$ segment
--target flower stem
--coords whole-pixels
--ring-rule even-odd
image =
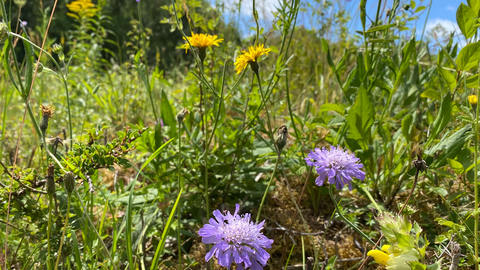
[[[475,133],[474,144],[474,158],[475,166],[474,181],[475,209],[474,214],[475,212],[474,219],[474,236],[475,242],[474,246],[475,256],[475,269],[479,270],[478,253],[478,243],[477,239],[478,233],[478,174],[477,159],[478,153],[477,155],[478,145],[478,120],[479,122],[478,116],[479,112],[478,107],[480,107],[480,106],[475,106],[475,130],[474,135]],[[477,91],[477,97],[478,95],[478,89]]]
[[[260,218],[262,208],[264,204],[270,187],[274,178],[274,176],[276,172],[278,165],[280,159],[278,155],[276,162],[275,161],[275,166],[269,181],[267,187],[265,191],[260,205],[259,208],[256,220],[258,222]]]
[[[180,191],[182,187],[181,180],[181,130],[182,122],[178,120],[178,166],[177,164],[178,170],[178,189],[180,193]],[[178,204],[177,215],[178,224],[177,233],[178,256],[179,269],[181,270],[182,268],[181,245],[181,234],[180,230],[181,218],[181,208],[180,203]],[[178,203],[180,201],[181,198],[178,198]]]
[[[375,244],[375,242],[369,237],[364,233],[356,226],[345,217],[342,213],[338,207],[337,201],[336,200],[333,194],[333,189],[334,187],[331,183],[329,186],[329,193],[330,197],[334,203],[335,205],[336,210],[341,218],[353,229],[369,242],[372,244]]]
[[[53,196],[49,194],[50,195],[47,195],[49,200],[48,213],[48,220],[47,239],[47,247],[48,251],[47,262],[46,261],[47,266],[47,270],[51,270],[51,246],[50,239],[51,231],[52,223],[51,225],[52,219],[52,210]]]
[[[68,199],[68,203],[66,215],[64,227],[63,232],[61,237],[59,249],[55,266],[55,270],[57,270],[59,263],[61,255],[62,245],[63,245],[63,241],[67,228],[69,216],[71,199],[71,197],[69,194]]]

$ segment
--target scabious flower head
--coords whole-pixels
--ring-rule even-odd
[[[96,5],[91,2],[91,0],[76,0],[66,5],[70,12],[67,13],[68,16],[80,19],[84,17],[93,17],[98,10],[95,6]]]
[[[260,44],[258,45],[249,47],[249,51],[242,51],[242,54],[238,56],[235,62],[235,68],[237,72],[237,74],[239,74],[246,68],[248,64],[251,64],[253,69],[258,69],[257,59],[262,55],[268,55],[268,53],[272,50],[269,48],[264,48],[264,44]]]
[[[187,37],[188,40],[189,41],[178,48],[185,49],[186,54],[189,48],[190,50],[190,44],[192,46],[203,50],[211,46],[216,45],[214,46],[219,46],[219,43],[223,42],[223,39],[218,39],[217,35],[201,34],[196,34],[192,32],[191,37]],[[186,40],[185,37],[182,39]]]
[[[349,184],[349,190],[353,189],[351,182],[354,177],[364,181],[366,173],[360,170],[364,165],[357,163],[360,159],[344,150],[332,146],[329,150],[316,148],[315,150],[311,152],[305,160],[309,166],[315,166],[316,170],[319,175],[314,182],[319,186],[322,186],[327,178],[330,184],[335,184],[337,189],[343,189],[345,184]]]
[[[212,249],[205,255],[205,260],[208,261],[215,255],[218,260],[218,265],[229,268],[234,261],[237,266],[236,270],[242,270],[250,267],[255,270],[262,270],[270,256],[265,250],[265,248],[271,248],[272,240],[263,235],[261,231],[263,229],[264,221],[260,223],[256,224],[250,221],[251,215],[248,213],[242,216],[238,214],[240,205],[236,203],[236,209],[233,215],[229,212],[223,214],[217,209],[213,213],[216,219],[211,218],[198,233],[202,238],[202,242],[206,244],[213,244]]]

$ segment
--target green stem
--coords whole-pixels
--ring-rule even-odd
[[[271,126],[270,122],[270,118],[268,108],[266,101],[265,96],[262,90],[261,82],[260,78],[259,73],[258,71],[253,72],[256,74],[259,91],[261,95],[262,101],[264,103],[265,109],[266,114],[267,118],[268,134],[272,142],[274,142],[274,140]]]
[[[262,208],[264,204],[268,193],[276,172],[278,165],[280,159],[278,155],[276,160],[274,169],[271,176],[266,189],[265,191],[260,205],[259,208],[256,220],[258,222],[260,218]]]
[[[62,246],[63,244],[63,240],[65,236],[67,228],[69,216],[70,209],[71,197],[72,196],[68,195],[68,203],[66,215],[63,232],[60,240],[60,244],[59,249],[55,266],[55,270],[57,270],[59,263],[61,255]]]
[[[365,239],[372,244],[375,245],[375,242],[369,237],[364,233],[356,226],[345,217],[342,213],[338,207],[337,201],[335,199],[333,192],[334,185],[330,184],[329,185],[329,193],[330,197],[334,203],[335,204],[335,208],[341,218],[353,229],[358,233]]]
[[[51,231],[52,223],[51,225],[52,219],[52,210],[53,196],[49,194],[48,197],[49,201],[48,212],[48,220],[47,239],[47,248],[48,254],[46,263],[47,265],[47,270],[51,270],[51,246],[50,239]]]
[[[180,191],[182,187],[181,180],[181,125],[182,127],[180,120],[178,123],[178,163],[177,167],[178,171],[177,176],[178,174],[178,189],[180,193]],[[180,230],[181,218],[181,209],[180,204],[178,204],[177,215],[178,224],[177,233],[178,256],[179,262],[179,269],[181,270],[182,268],[181,245],[181,234]],[[180,196],[177,201],[180,202]]]
[[[69,92],[68,90],[67,77],[65,76],[63,80],[66,94],[67,107],[69,126],[69,130],[70,146],[70,150],[72,150],[73,146],[73,131],[71,115],[70,102]],[[65,64],[64,63],[65,68],[67,69],[69,68],[65,66]]]
[[[475,116],[475,130],[474,135],[475,133],[474,144],[474,160],[475,164],[474,183],[475,202],[474,229],[474,234],[475,242],[474,246],[475,254],[475,269],[479,270],[478,253],[478,244],[477,240],[478,232],[478,216],[479,218],[478,211],[478,170],[477,166],[478,160],[477,162],[478,140],[478,124],[479,118],[478,120],[479,108],[480,106],[474,106],[476,107]],[[477,90],[477,98],[479,93],[478,88]]]

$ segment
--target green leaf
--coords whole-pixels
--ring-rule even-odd
[[[161,96],[161,117],[165,125],[170,127],[170,130],[168,135],[171,137],[175,137],[177,133],[177,122],[174,115],[172,107],[169,102],[167,96],[163,90],[162,89]]]
[[[360,15],[363,29],[365,29],[366,23],[366,4],[367,0],[361,0],[360,3]]]
[[[320,112],[330,111],[334,111],[342,115],[344,115],[344,107],[340,104],[326,103],[322,105],[320,109]]]
[[[466,83],[468,88],[477,88],[479,87],[478,80],[478,76],[480,75],[476,74],[471,76],[466,79]]]
[[[382,25],[374,27],[371,28],[366,31],[366,33],[370,33],[379,31],[391,28],[395,26],[396,26],[395,22],[394,24],[390,24]]]
[[[478,14],[480,10],[480,0],[467,0],[468,6],[472,9],[474,13],[478,15]]]
[[[402,132],[408,144],[409,141],[410,143],[411,134],[413,126],[412,124],[413,120],[413,116],[410,114],[406,116],[403,119],[401,124]]]
[[[476,67],[480,58],[480,42],[475,42],[477,43],[473,43],[469,44],[462,49],[459,53],[456,61],[457,65],[460,70],[468,70],[474,67]]]
[[[31,45],[27,42],[23,40],[25,51],[25,87],[24,91],[26,92],[22,93],[26,96],[28,95],[32,85],[33,79],[34,69],[35,71],[34,64],[34,53]],[[22,35],[26,38],[26,34]]]
[[[409,262],[405,262],[410,266],[411,270],[426,270],[427,266],[417,261],[413,261]]]
[[[470,126],[465,126],[456,132],[452,135],[446,138],[444,138],[436,145],[424,153],[429,156],[433,156],[439,151],[441,153],[433,163],[431,167],[432,169],[440,167],[447,163],[446,158],[453,158],[459,153],[466,141],[471,135],[469,134]]]
[[[423,98],[429,98],[433,100],[440,101],[441,99],[440,93],[435,89],[427,89],[427,90],[423,92],[420,96]]]
[[[452,105],[451,94],[447,93],[444,98],[441,105],[440,110],[435,120],[432,124],[432,128],[431,129],[432,131],[428,140],[426,144],[427,147],[436,137],[446,126],[449,122],[451,118],[452,110]]]
[[[370,97],[367,91],[363,85],[361,85],[358,91],[358,93],[354,104],[347,114],[346,120],[349,130],[351,138],[357,140],[367,140],[370,136],[370,127],[374,124],[375,114],[372,103]]]
[[[459,27],[463,34],[467,39],[472,37],[475,33],[476,31],[476,27],[474,27],[476,17],[477,17],[474,11],[468,6],[462,3],[461,3],[457,10],[456,15],[456,17],[457,23]]]
[[[439,258],[441,259],[439,260],[433,264],[428,265],[426,269],[427,270],[439,270],[441,269],[442,261],[443,258]]]
[[[413,236],[404,234],[398,233],[394,231],[394,233],[395,237],[398,242],[399,247],[404,250],[408,250],[413,248],[415,247],[414,238]]]
[[[450,166],[457,175],[459,175],[463,174],[464,170],[464,169],[463,165],[459,162],[455,160],[448,158],[447,157],[447,161]]]
[[[441,65],[437,65],[437,67],[438,71],[443,78],[447,83],[448,87],[449,87],[450,91],[452,91],[456,88],[457,84],[457,82],[455,76],[450,72],[444,69]]]

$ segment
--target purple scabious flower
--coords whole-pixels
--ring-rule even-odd
[[[265,221],[257,224],[250,221],[251,215],[248,213],[242,216],[238,214],[240,206],[236,203],[236,209],[233,215],[228,211],[224,215],[217,209],[213,213],[216,219],[210,217],[209,224],[205,224],[203,228],[199,230],[198,234],[202,237],[202,242],[206,244],[214,244],[212,248],[205,256],[205,260],[208,261],[215,255],[218,260],[218,265],[229,268],[234,261],[237,266],[236,270],[242,270],[251,267],[252,270],[262,270],[270,256],[268,252],[263,248],[270,248],[274,240],[269,239],[261,232]]]
[[[314,182],[319,186],[322,186],[326,178],[328,178],[328,182],[335,185],[337,189],[343,189],[345,184],[349,184],[349,190],[353,190],[352,183],[353,177],[363,180],[365,179],[365,173],[359,169],[363,168],[363,164],[357,163],[360,159],[355,157],[354,154],[350,154],[345,150],[331,146],[330,150],[326,150],[324,146],[322,149],[317,148],[309,154],[307,158],[305,158],[306,162],[309,166],[315,166],[316,170],[319,175]]]

